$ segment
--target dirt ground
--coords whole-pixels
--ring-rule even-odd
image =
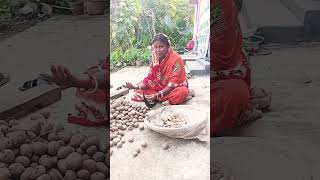
[[[11,99],[15,99],[16,96],[25,93],[17,89],[26,81],[32,80],[37,77],[39,73],[49,73],[51,64],[63,65],[69,68],[73,73],[78,74],[82,73],[87,68],[97,64],[98,60],[105,57],[105,40],[106,32],[105,28],[106,20],[103,16],[55,16],[46,21],[40,23],[20,33],[5,39],[0,39],[0,52],[1,56],[0,67],[0,72],[4,72],[10,75],[10,81],[0,88],[0,103],[4,103]],[[62,99],[56,103],[40,111],[50,111],[52,120],[63,123],[67,129],[77,130],[88,135],[97,135],[106,138],[106,128],[89,128],[70,124],[66,122],[67,114],[73,111],[76,100],[75,95],[75,89],[67,89],[62,92]],[[29,117],[25,117],[20,121],[28,120]]]
[[[264,114],[262,119],[242,127],[235,130],[234,137],[224,137],[211,139],[212,148],[211,149],[211,162],[217,161],[224,165],[235,178],[235,180],[256,180],[285,179],[296,180],[320,179],[320,174],[318,170],[320,166],[320,160],[318,154],[320,147],[318,139],[320,135],[320,122],[318,116],[320,105],[319,93],[320,87],[320,77],[319,70],[320,46],[317,44],[309,45],[298,46],[289,48],[285,47],[272,47],[273,55],[252,57],[251,60],[254,68],[253,77],[253,82],[255,86],[265,88],[272,91],[272,111]]]
[[[157,180],[161,180],[165,179],[172,180],[192,180],[196,179],[201,180],[206,180],[210,179],[209,175],[210,169],[210,143],[197,140],[187,140],[170,138],[148,129],[142,131],[135,129],[127,133],[126,133],[124,137],[134,136],[135,140],[132,144],[127,142],[123,146],[121,149],[113,148],[113,154],[110,159],[111,171],[110,179],[115,180],[127,179],[134,180],[148,180],[152,179]],[[190,88],[194,89],[196,93],[196,97],[186,103],[200,107],[209,114],[209,105],[210,101],[209,90],[209,76],[205,76],[201,77],[195,77],[189,80]],[[129,82],[136,83],[142,80],[148,72],[148,67],[128,67],[112,73],[110,79],[114,88],[118,87],[127,81]],[[148,146],[142,150],[138,157],[134,158],[132,154],[142,141],[147,142]],[[168,142],[171,146],[168,150],[164,150],[160,147],[164,142]],[[130,97],[131,93],[130,93],[126,97]]]

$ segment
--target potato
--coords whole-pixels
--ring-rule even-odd
[[[134,126],[134,128],[138,128],[139,127],[139,123],[135,123]]]
[[[54,160],[55,159],[47,155],[42,155],[39,160],[39,164],[43,166],[47,169],[50,169],[56,166],[56,161]]]
[[[146,142],[142,142],[141,145],[141,146],[145,148],[146,146],[147,148],[147,143]]]
[[[116,144],[120,142],[120,138],[114,138],[113,141],[114,144]]]
[[[8,165],[4,163],[1,162],[0,164],[0,168],[4,168],[9,166]]]
[[[121,130],[118,134],[122,136],[124,136],[124,132],[122,131]]]
[[[44,174],[40,176],[35,180],[51,180],[51,178],[49,174]]]
[[[75,180],[77,177],[76,172],[72,170],[67,170],[64,177],[64,180]]]
[[[96,167],[97,171],[103,173],[107,178],[109,175],[109,169],[104,163],[100,162],[99,161],[96,165]]]
[[[58,135],[59,139],[63,140],[65,144],[66,142],[66,144],[69,143],[71,137],[71,133],[69,132],[59,132]]]
[[[58,161],[57,166],[59,171],[63,173],[61,174],[65,174],[65,173],[67,170],[67,164],[65,159],[62,159]]]
[[[169,148],[170,147],[168,143],[164,143],[163,145],[162,143],[162,148],[165,150]]]
[[[17,156],[15,160],[16,163],[20,163],[22,165],[26,168],[29,167],[30,163],[30,161],[28,157],[24,156]]]
[[[11,127],[18,124],[18,121],[14,119],[13,119],[9,121],[9,126]]]
[[[58,141],[59,139],[59,138],[58,134],[54,132],[55,133],[49,133],[47,138],[49,142],[50,141]]]
[[[127,130],[127,125],[125,123],[123,126],[122,124],[122,129],[120,130],[125,130],[123,131]]]
[[[63,177],[61,173],[56,169],[52,169],[48,171],[48,173],[51,178],[51,180],[63,180]]]
[[[105,154],[101,152],[97,152],[93,155],[93,159],[97,162],[103,162],[105,157]]]
[[[85,141],[86,139],[84,135],[78,134],[76,134],[72,136],[70,140],[70,145],[74,147],[75,148],[79,147],[81,143]]]
[[[4,138],[0,138],[0,151],[5,149],[9,149],[13,147],[13,143],[12,143],[11,139],[10,139],[6,137],[2,137]]]
[[[105,180],[105,175],[103,173],[99,172],[96,172],[92,174],[90,179],[93,180]]]
[[[3,180],[8,180],[10,178],[11,174],[8,168],[0,168],[0,179]]]
[[[80,148],[78,148],[77,147],[76,152],[82,155],[86,152]]]
[[[10,129],[7,125],[3,124],[0,124],[0,130],[4,135],[7,134],[8,130]]]
[[[144,130],[144,125],[140,125],[139,128],[140,130]]]
[[[52,141],[48,143],[48,154],[52,156],[58,155],[57,154],[57,153],[61,146],[59,142],[57,141]]]
[[[12,149],[12,150],[16,157],[17,156],[19,155],[19,149]]]
[[[59,140],[57,141],[61,146],[65,146],[66,144],[63,140]]]
[[[30,167],[34,168],[40,164],[34,163],[32,163],[31,162]]]
[[[71,170],[77,170],[81,168],[83,160],[82,157],[82,155],[76,152],[74,152],[70,154],[66,159],[66,164],[68,169]]]
[[[115,134],[111,134],[110,137],[112,139],[116,138],[118,136]]]
[[[85,180],[89,180],[90,176],[90,172],[84,169],[82,169],[77,172],[77,177]]]
[[[85,154],[82,156],[82,159],[83,161],[87,159],[90,159],[91,157],[89,155]]]
[[[96,162],[95,161],[91,159],[86,159],[88,160],[84,160],[83,163],[83,167],[82,168],[87,170],[91,173],[95,172],[96,170]]]
[[[26,168],[24,172],[21,174],[20,179],[21,180],[31,180],[32,172],[33,172],[33,168],[31,167],[27,167],[29,168]]]
[[[93,145],[89,147],[86,152],[88,152],[86,153],[90,156],[94,155],[97,151],[98,150],[96,146],[94,145]]]
[[[88,145],[91,146],[92,145],[99,146],[100,141],[99,137],[95,136],[92,136],[88,138],[87,141]]]
[[[36,164],[39,160],[40,156],[34,154],[31,159],[31,162],[36,162]]]
[[[133,118],[132,121],[134,124],[138,122],[138,119],[137,118]]]
[[[32,149],[34,153],[35,154],[40,156],[46,153],[47,153],[48,147],[48,145],[42,142],[34,142],[32,145]]]
[[[25,169],[23,165],[19,163],[14,163],[12,164],[8,167],[8,168],[11,174],[14,178],[19,178],[22,173],[23,173]]]
[[[31,143],[33,139],[34,140],[37,136],[34,132],[30,131],[26,131],[27,139],[26,138],[26,143]]]
[[[74,152],[74,149],[70,146],[65,146],[67,147],[62,147],[58,150],[57,155],[57,156],[59,159],[63,159],[67,157],[67,156],[73,152]]]
[[[23,156],[27,156],[25,157],[31,158],[33,154],[32,147],[31,145],[27,144],[22,144],[20,147],[20,154]]]
[[[39,165],[37,166],[34,168],[33,168],[31,176],[32,179],[35,179],[42,175],[46,173],[46,170],[44,166]]]
[[[88,140],[85,141],[80,144],[80,148],[85,151],[86,151],[89,146],[88,142],[86,141]]]
[[[13,151],[9,149],[5,149],[1,151],[0,154],[0,162],[4,163],[9,164],[13,163],[15,160],[15,155]]]

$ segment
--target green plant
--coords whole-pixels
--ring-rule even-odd
[[[144,60],[144,53],[142,49],[131,48],[129,49],[124,53],[124,57],[123,57],[125,62],[131,64],[133,64],[135,61],[140,60]]]
[[[187,0],[112,0],[111,5],[111,50],[112,52],[116,50],[121,49],[124,54],[123,62],[131,63],[139,59],[148,64],[149,62],[150,56],[148,48],[153,37],[157,33],[166,33],[170,38],[173,48],[178,51],[183,50],[188,42],[192,37],[193,29],[193,15],[194,9],[189,4]]]
[[[123,61],[123,53],[121,49],[115,49],[117,50],[113,50],[111,53],[111,63],[112,65],[116,65],[118,63]]]
[[[0,3],[0,20],[2,19],[6,20],[4,19],[10,19],[12,16],[10,6],[10,1],[8,0],[1,0]]]

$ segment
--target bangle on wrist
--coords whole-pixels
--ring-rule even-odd
[[[88,86],[90,86],[93,81],[94,83],[94,88],[92,90],[88,91],[90,88],[90,87],[84,90],[80,90],[83,92],[90,93],[95,93],[98,88],[98,81],[96,77],[90,73],[88,73],[88,74],[90,78]]]
[[[94,83],[94,89],[90,90],[92,91],[87,91],[87,93],[95,93],[97,91],[98,87],[98,81],[96,77],[90,73],[89,74],[94,81],[95,85]]]
[[[85,92],[90,89],[91,88],[89,88],[92,83],[93,79],[88,73],[89,80],[88,78],[88,86],[85,88],[79,88],[80,92]]]

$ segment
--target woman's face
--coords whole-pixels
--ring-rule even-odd
[[[161,42],[159,40],[155,41],[152,45],[152,51],[154,51],[161,61],[164,57],[165,59],[166,53],[167,55],[168,49],[169,47],[165,44]]]

